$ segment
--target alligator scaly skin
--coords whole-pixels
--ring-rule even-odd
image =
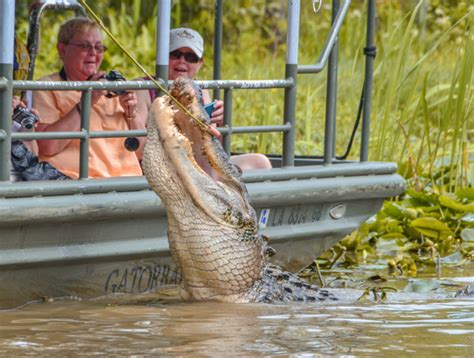
[[[311,302],[336,299],[332,294],[306,283],[293,274],[281,271],[278,267],[266,263],[265,254],[266,243],[259,231],[255,212],[249,202],[247,190],[241,179],[241,172],[229,160],[219,141],[200,126],[169,97],[165,96],[154,101],[147,123],[147,143],[144,150],[143,169],[150,186],[162,200],[167,210],[169,247],[172,257],[181,270],[183,279],[180,291],[182,299],[211,300],[230,302],[275,302],[298,301]],[[203,108],[200,90],[191,80],[180,78],[175,81],[170,91],[172,95],[193,115],[205,123],[210,123],[209,117]]]

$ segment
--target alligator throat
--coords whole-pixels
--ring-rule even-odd
[[[167,96],[157,98],[153,104],[147,123],[148,136],[144,152],[143,169],[150,186],[162,200],[167,210],[169,244],[172,257],[181,270],[183,278],[180,290],[182,299],[212,300],[232,302],[317,301],[336,298],[327,292],[303,282],[295,275],[283,272],[278,267],[265,263],[265,241],[259,232],[256,214],[249,202],[247,190],[241,179],[241,171],[230,162],[218,139],[211,135],[199,125]],[[190,80],[179,77],[169,91],[192,115],[205,123],[210,123],[209,117],[203,108],[201,90]]]

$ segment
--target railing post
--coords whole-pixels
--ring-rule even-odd
[[[168,82],[168,75],[169,53],[170,26],[171,8],[171,0],[158,0],[157,23],[156,53],[156,58],[155,75],[157,79],[160,78],[165,82],[165,87]],[[162,95],[159,91],[158,95]]]
[[[224,90],[224,104],[225,102],[224,111],[224,126],[228,128],[230,132],[223,134],[223,146],[226,153],[230,155],[231,147],[232,124],[232,95],[233,93],[231,88]]]
[[[90,124],[91,100],[92,91],[90,89],[82,93],[81,104],[81,131],[87,134],[86,138],[82,139],[80,143],[80,162],[79,175],[80,179],[88,178],[89,173],[88,166],[89,150],[89,146],[90,138],[89,140]]]
[[[338,78],[337,74],[338,70],[338,38],[334,44],[329,58],[328,67],[327,87],[326,106],[325,131],[324,144],[324,164],[327,165],[331,164],[335,154],[336,130],[336,118],[337,96],[337,84]],[[334,22],[339,8],[339,0],[333,0],[332,11],[332,22]]]
[[[213,80],[220,80],[221,78],[222,49],[222,27],[223,5],[223,0],[216,0],[215,3],[214,28],[214,33],[213,56],[214,60],[213,71]],[[214,99],[220,99],[220,89],[214,89],[213,94]]]
[[[366,46],[365,50],[366,56],[365,70],[364,95],[365,99],[364,101],[362,123],[361,145],[360,154],[360,161],[363,162],[368,160],[370,129],[370,123],[372,96],[373,70],[375,55],[375,27],[376,7],[375,0],[369,0],[368,5],[366,41]]]
[[[11,134],[12,100],[13,57],[14,55],[14,38],[15,32],[14,28],[15,14],[15,0],[1,0],[0,5],[0,76],[7,80],[7,84],[6,88],[0,90],[0,131],[4,131],[6,135],[6,139],[0,142],[0,181],[9,181],[10,179]]]
[[[284,115],[283,122],[291,124],[291,130],[283,134],[283,145],[282,166],[294,166],[294,160],[295,135],[296,111],[297,78],[298,56],[299,29],[300,15],[300,0],[288,0],[288,19],[287,42],[285,77],[287,79],[291,78],[294,84],[290,87],[285,89],[284,104]]]

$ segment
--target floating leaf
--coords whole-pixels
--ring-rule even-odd
[[[474,213],[474,204],[463,204],[449,196],[445,195],[440,195],[439,197],[439,201],[442,206],[446,207],[459,212],[469,212]]]
[[[416,201],[420,202],[425,205],[434,204],[435,202],[435,197],[431,194],[427,194],[422,192],[418,192],[412,189],[408,189],[407,192],[410,196],[410,197]]]
[[[397,219],[402,219],[404,218],[403,209],[398,205],[394,203],[388,203],[384,209],[385,213],[388,215]]]
[[[464,199],[474,200],[474,188],[469,188],[465,187],[467,188],[461,188],[456,191],[456,194],[459,198]]]
[[[466,228],[462,230],[461,234],[461,238],[462,238],[464,242],[474,242],[474,228]]]
[[[453,254],[442,258],[441,257],[440,261],[443,265],[452,266],[458,266],[463,264],[467,261],[466,260],[460,252],[457,252]]]
[[[425,293],[433,291],[439,288],[441,284],[438,280],[432,279],[412,279],[409,283],[404,289],[403,291],[406,292]]]
[[[448,226],[444,223],[440,221],[435,218],[429,217],[420,218],[416,219],[411,222],[411,226],[424,235],[431,238],[438,239],[442,239],[447,237],[452,234],[452,233]]]
[[[420,206],[416,207],[416,209],[419,213],[421,215],[425,214],[423,213],[435,212],[439,210],[439,206],[437,205],[433,205],[435,206]]]
[[[401,239],[405,238],[405,235],[399,232],[389,232],[391,233],[384,234],[379,237],[382,239],[388,240],[391,239]]]
[[[474,223],[474,213],[469,213],[465,215],[460,219],[465,222]]]

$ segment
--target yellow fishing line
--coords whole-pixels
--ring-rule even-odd
[[[122,51],[155,85],[158,88],[167,95],[188,115],[206,130],[209,130],[210,126],[199,119],[192,114],[175,98],[151,75],[148,72],[124,46],[122,46],[112,33],[108,30],[101,20],[95,13],[88,5],[85,0],[79,0],[79,1],[99,25],[103,30]]]

